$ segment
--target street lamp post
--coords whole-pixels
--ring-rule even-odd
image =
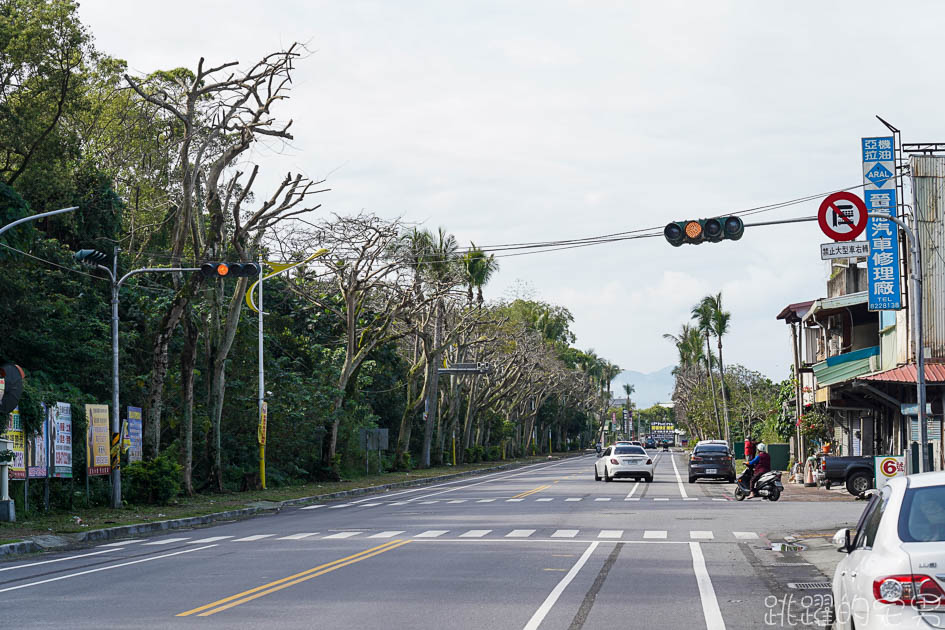
[[[118,258],[119,248],[115,247],[113,254],[113,264],[111,269],[96,262],[105,258],[105,254],[94,250],[81,250],[75,254],[76,260],[91,267],[104,271],[108,274],[111,286],[111,317],[112,355],[112,403],[111,436],[113,440],[120,431],[119,350],[119,338],[118,331],[119,323],[118,304],[121,285],[129,278],[135,275],[145,273],[183,271],[199,271],[199,268],[142,268],[133,270],[118,279]],[[112,494],[112,508],[121,508],[121,490],[120,457],[119,453],[119,465],[112,465],[111,470]]]
[[[73,211],[79,208],[75,206],[47,212],[22,218],[0,228],[0,234],[20,224],[63,213]]]

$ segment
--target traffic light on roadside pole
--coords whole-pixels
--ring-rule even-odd
[[[741,218],[737,216],[724,216],[705,219],[670,222],[664,229],[664,236],[669,243],[676,247],[686,244],[699,244],[705,241],[718,242],[725,239],[734,240],[740,239],[744,232],[744,224]]]
[[[200,270],[204,277],[213,278],[244,277],[257,277],[261,271],[258,263],[248,262],[208,262],[201,265]]]
[[[82,249],[74,253],[73,257],[76,262],[93,267],[105,263],[108,257],[105,253],[92,249]]]

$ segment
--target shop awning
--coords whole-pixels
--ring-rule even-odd
[[[790,304],[783,309],[777,316],[776,319],[780,320],[784,320],[788,323],[795,323],[800,321],[809,310],[815,300],[810,300],[802,302]]]
[[[879,353],[879,346],[872,346],[858,350],[831,357],[812,366],[813,372],[817,380],[817,384],[820,388],[851,380],[869,372],[876,367],[875,363]]]
[[[863,304],[867,304],[868,300],[867,291],[852,293],[831,298],[822,298],[814,301],[807,313],[802,316],[802,320],[807,320],[817,314],[822,314],[826,315],[838,310],[844,309]]]

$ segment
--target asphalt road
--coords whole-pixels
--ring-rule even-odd
[[[588,456],[351,501],[303,507],[252,519],[150,538],[119,541],[68,553],[35,555],[0,564],[0,603],[6,628],[342,628],[531,629],[632,628],[699,629],[793,627],[773,614],[791,591],[789,584],[823,578],[813,567],[770,550],[770,543],[796,531],[835,528],[856,520],[863,505],[847,503],[732,501],[730,483],[687,483],[684,455],[658,452],[655,480],[651,483],[593,481],[593,458]]]

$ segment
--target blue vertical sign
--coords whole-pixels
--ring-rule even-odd
[[[867,264],[868,282],[868,310],[897,310],[902,308],[901,301],[898,226],[890,221],[870,217],[867,224],[866,236],[870,246],[870,253]],[[897,193],[895,183],[895,165],[894,136],[862,138],[862,158],[864,178],[864,201],[868,212],[880,212],[897,217]]]

